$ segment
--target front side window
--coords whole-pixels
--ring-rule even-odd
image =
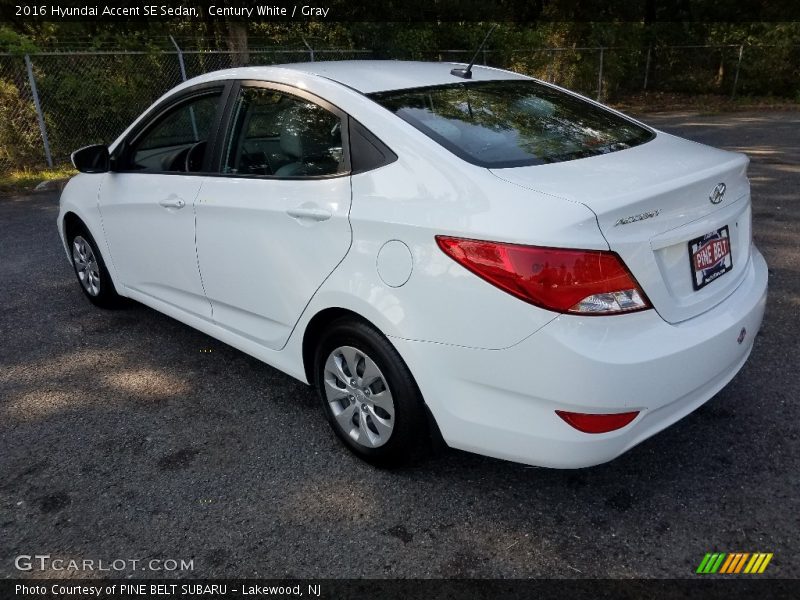
[[[132,143],[126,153],[127,159],[124,168],[128,170],[151,172],[201,172],[210,134],[216,117],[221,91],[214,91],[193,97],[170,109]]]
[[[534,165],[564,161],[622,150],[644,143],[653,137],[652,132],[623,117],[585,101],[535,81],[507,80],[503,81],[463,82],[431,87],[370,94],[371,98],[406,121],[461,158],[479,166],[497,168]]]
[[[318,105],[301,98],[270,89],[253,87],[242,89],[235,105],[232,129],[225,146],[223,161],[223,173],[259,176],[292,177],[325,176],[344,172],[346,168],[343,154],[341,124],[339,117]]]

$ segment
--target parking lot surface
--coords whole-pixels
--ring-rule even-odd
[[[241,353],[139,304],[116,312],[96,309],[83,298],[56,233],[57,196],[48,194],[0,198],[0,524],[0,577],[85,577],[91,573],[17,571],[14,556],[41,554],[76,560],[156,559],[193,560],[192,571],[97,573],[93,576],[288,577],[691,577],[705,552],[771,552],[775,555],[764,576],[800,577],[800,342],[800,112],[763,112],[702,116],[691,112],[644,116],[655,127],[701,142],[750,154],[755,239],[770,265],[770,296],[764,325],[749,362],[732,383],[698,411],[609,464],[573,472],[534,468],[448,450],[413,468],[389,472],[376,470],[348,454],[332,435],[310,388]]]

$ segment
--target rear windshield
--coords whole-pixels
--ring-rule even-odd
[[[608,153],[633,147],[652,139],[653,133],[629,120],[573,96],[534,81],[507,80],[503,81],[463,82],[437,86],[369,94],[371,98],[403,119],[461,158],[477,165],[490,168],[516,167],[558,162]]]

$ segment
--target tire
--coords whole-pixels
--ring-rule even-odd
[[[430,449],[428,423],[422,396],[408,368],[396,350],[382,334],[369,324],[348,318],[343,318],[333,322],[322,336],[318,344],[314,364],[315,384],[327,418],[337,436],[355,455],[376,466],[386,468],[401,466],[417,461],[427,455]]]
[[[99,307],[109,309],[119,307],[122,303],[122,298],[117,293],[101,254],[94,239],[85,227],[81,226],[75,228],[70,232],[68,240],[71,260],[75,274],[81,289],[90,302]]]

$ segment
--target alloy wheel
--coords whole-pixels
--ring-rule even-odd
[[[385,378],[378,366],[365,352],[350,346],[336,347],[329,355],[324,365],[324,391],[337,425],[355,442],[367,448],[376,448],[387,443],[393,432],[395,421],[395,408],[392,394]]]
[[[73,240],[72,254],[74,266],[79,280],[85,291],[90,295],[95,297],[99,295],[100,291],[100,274],[98,262],[91,246],[82,236],[78,235]]]

